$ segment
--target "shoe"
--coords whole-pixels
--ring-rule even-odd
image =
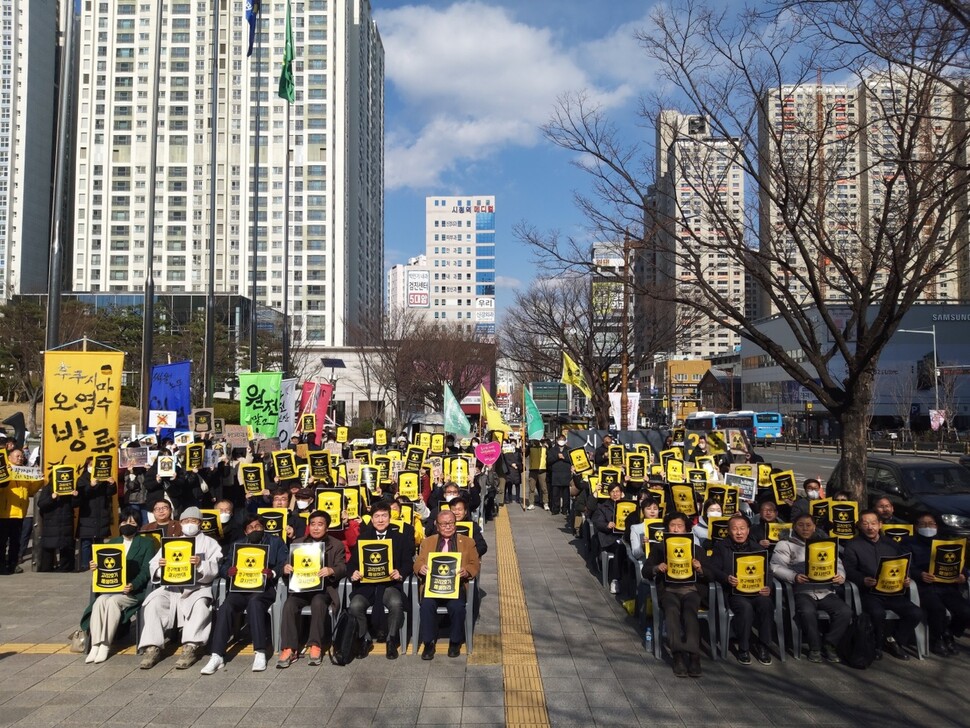
[[[140,669],[150,669],[159,661],[161,654],[160,648],[156,646],[149,646],[144,649],[143,658],[139,665]]]
[[[894,640],[886,640],[884,647],[884,651],[896,658],[905,661],[909,660],[909,655],[904,650],[900,644]]]
[[[673,673],[676,677],[685,678],[688,676],[688,672],[687,665],[682,652],[676,652],[673,656]]]
[[[823,647],[823,655],[825,660],[831,663],[841,663],[841,660],[838,654],[837,648],[833,645],[827,642]]]
[[[772,656],[767,646],[763,644],[759,644],[754,649],[755,656],[761,664],[767,666],[772,664]]]
[[[308,655],[308,665],[313,666],[318,666],[322,664],[323,651],[321,646],[313,645],[309,646],[307,651]]]
[[[97,653],[93,662],[97,665],[106,661],[110,653],[110,649],[108,644],[102,644],[97,647]]]
[[[91,664],[95,662],[97,658],[99,651],[100,645],[96,645],[92,644],[89,652],[85,659],[85,664]]]
[[[544,503],[543,508],[546,511],[550,511],[549,505]]]
[[[201,669],[200,674],[205,675],[211,675],[224,668],[225,664],[224,660],[220,655],[212,654],[205,666]]]
[[[737,660],[739,664],[744,665],[750,665],[752,661],[749,652],[745,650],[739,650],[737,653]]]
[[[525,510],[530,511],[535,510],[535,505],[529,505],[529,506],[525,508]]]
[[[461,643],[449,642],[449,646],[447,654],[448,658],[455,658],[460,656],[461,652]]]
[[[433,660],[435,653],[435,643],[426,643],[423,648],[421,656],[421,659],[427,661]]]
[[[197,646],[193,643],[186,643],[182,648],[181,654],[175,664],[176,669],[182,670],[190,667],[195,663],[198,658],[197,651]]]
[[[252,667],[252,672],[261,672],[266,670],[267,664],[267,658],[265,652],[261,651],[255,651]]]
[[[617,594],[619,590],[619,584],[618,580],[612,580],[610,583],[610,594]]]
[[[373,649],[373,641],[365,637],[360,640],[358,648],[358,653],[357,657],[361,659],[365,658]]]
[[[688,661],[688,673],[689,677],[696,678],[701,677],[702,673],[700,654],[690,654]]]
[[[379,643],[385,643],[388,637],[387,632],[377,632],[374,636],[374,642]]]
[[[285,647],[280,654],[276,666],[277,669],[286,669],[296,661],[297,656],[293,650]]]
[[[933,641],[930,647],[930,652],[935,655],[942,657],[947,657],[950,655],[942,638]]]
[[[959,651],[954,637],[951,633],[947,632],[943,636],[943,641],[948,655],[953,656],[957,655]]]
[[[389,638],[386,643],[386,658],[390,660],[397,659],[399,655],[397,639],[393,638]]]
[[[810,650],[808,654],[808,661],[814,663],[822,663],[823,661],[822,654],[820,650]]]

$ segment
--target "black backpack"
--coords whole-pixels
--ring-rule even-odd
[[[358,634],[358,624],[356,618],[352,617],[346,609],[339,614],[334,627],[329,656],[332,664],[342,666],[348,665],[357,655],[360,638]]]
[[[865,669],[869,667],[875,659],[876,651],[876,640],[874,628],[870,616],[864,612],[855,616],[851,625],[843,637],[839,646],[839,653],[844,663],[852,668]]]

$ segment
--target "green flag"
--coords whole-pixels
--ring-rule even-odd
[[[531,394],[527,388],[524,388],[525,413],[526,429],[526,438],[529,440],[536,440],[541,439],[544,435],[544,426],[541,413]]]
[[[281,390],[282,372],[255,372],[251,373],[240,373],[240,424],[251,426],[254,432],[263,434],[266,438],[274,438],[278,436],[278,424]]]
[[[278,97],[285,99],[292,104],[295,100],[295,86],[292,63],[294,58],[292,25],[291,22],[290,5],[288,0],[286,12],[286,30],[282,73],[280,74]]]
[[[460,404],[447,383],[445,383],[443,393],[444,428],[446,433],[450,433],[464,437],[470,436],[471,430],[470,423],[461,408]]]

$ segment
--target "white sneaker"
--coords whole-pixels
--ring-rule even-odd
[[[545,511],[549,511],[550,509],[548,504],[544,504],[543,508],[544,508]]]
[[[610,594],[618,594],[619,584],[618,580],[612,580],[610,583]]]
[[[529,511],[535,510],[535,505],[530,505],[525,509]]]
[[[225,664],[223,657],[216,654],[212,654],[205,666],[201,669],[200,674],[205,675],[211,675],[224,668]],[[265,658],[264,660],[264,668],[265,666]]]
[[[266,670],[267,664],[267,659],[265,653],[261,651],[256,651],[254,654],[254,658],[252,668],[252,672],[261,672]]]

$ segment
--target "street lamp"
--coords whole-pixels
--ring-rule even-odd
[[[933,340],[933,376],[935,399],[935,410],[939,412],[939,396],[938,379],[939,375],[937,355],[937,345],[935,323],[929,330],[925,329],[896,329],[900,333],[907,333],[924,334],[932,336]]]

